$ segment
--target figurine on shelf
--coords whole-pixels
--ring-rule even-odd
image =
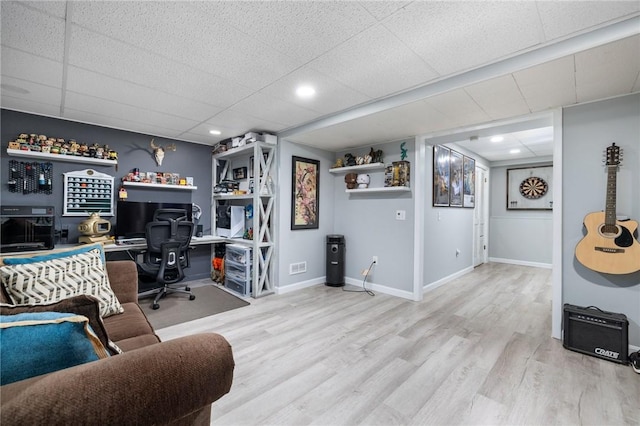
[[[369,187],[370,180],[370,176],[367,174],[358,174],[357,178],[358,188],[360,189],[364,189]]]
[[[355,166],[356,164],[356,159],[352,154],[348,153],[346,154],[345,155],[345,162],[346,166]]]
[[[332,167],[333,168],[339,168],[343,167],[343,160],[342,158],[338,158]]]
[[[355,173],[347,173],[345,176],[344,180],[346,184],[347,189],[352,189],[356,188],[357,184],[357,179],[358,175]]]
[[[374,163],[382,163],[383,161],[383,151],[381,150],[374,150],[373,147],[372,147],[369,153],[369,155],[371,158],[371,162]]]

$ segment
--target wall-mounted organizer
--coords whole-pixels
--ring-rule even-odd
[[[28,194],[52,194],[52,173],[53,167],[51,162],[27,162],[12,160],[9,163],[8,174],[9,172],[8,187],[10,192]]]
[[[63,216],[88,216],[92,213],[98,213],[102,216],[114,216],[114,177],[109,175],[97,172],[91,169],[64,173],[64,207]]]

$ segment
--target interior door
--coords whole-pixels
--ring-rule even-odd
[[[488,261],[487,252],[488,254],[488,223],[487,219],[488,211],[488,174],[486,170],[480,167],[476,167],[476,187],[474,215],[474,246],[473,261],[474,267],[478,266]]]

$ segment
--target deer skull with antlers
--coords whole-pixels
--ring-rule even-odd
[[[165,155],[165,151],[176,151],[177,148],[175,144],[171,144],[164,147],[154,144],[154,139],[151,139],[150,145],[153,151],[153,154],[158,166],[161,166]]]

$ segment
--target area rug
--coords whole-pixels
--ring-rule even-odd
[[[192,291],[196,298],[191,301],[188,295],[177,293],[170,294],[166,296],[159,301],[160,308],[156,310],[152,310],[153,296],[148,296],[140,299],[139,303],[155,330],[216,314],[249,305],[249,302],[235,296],[224,290],[210,284],[204,286],[192,287]]]

